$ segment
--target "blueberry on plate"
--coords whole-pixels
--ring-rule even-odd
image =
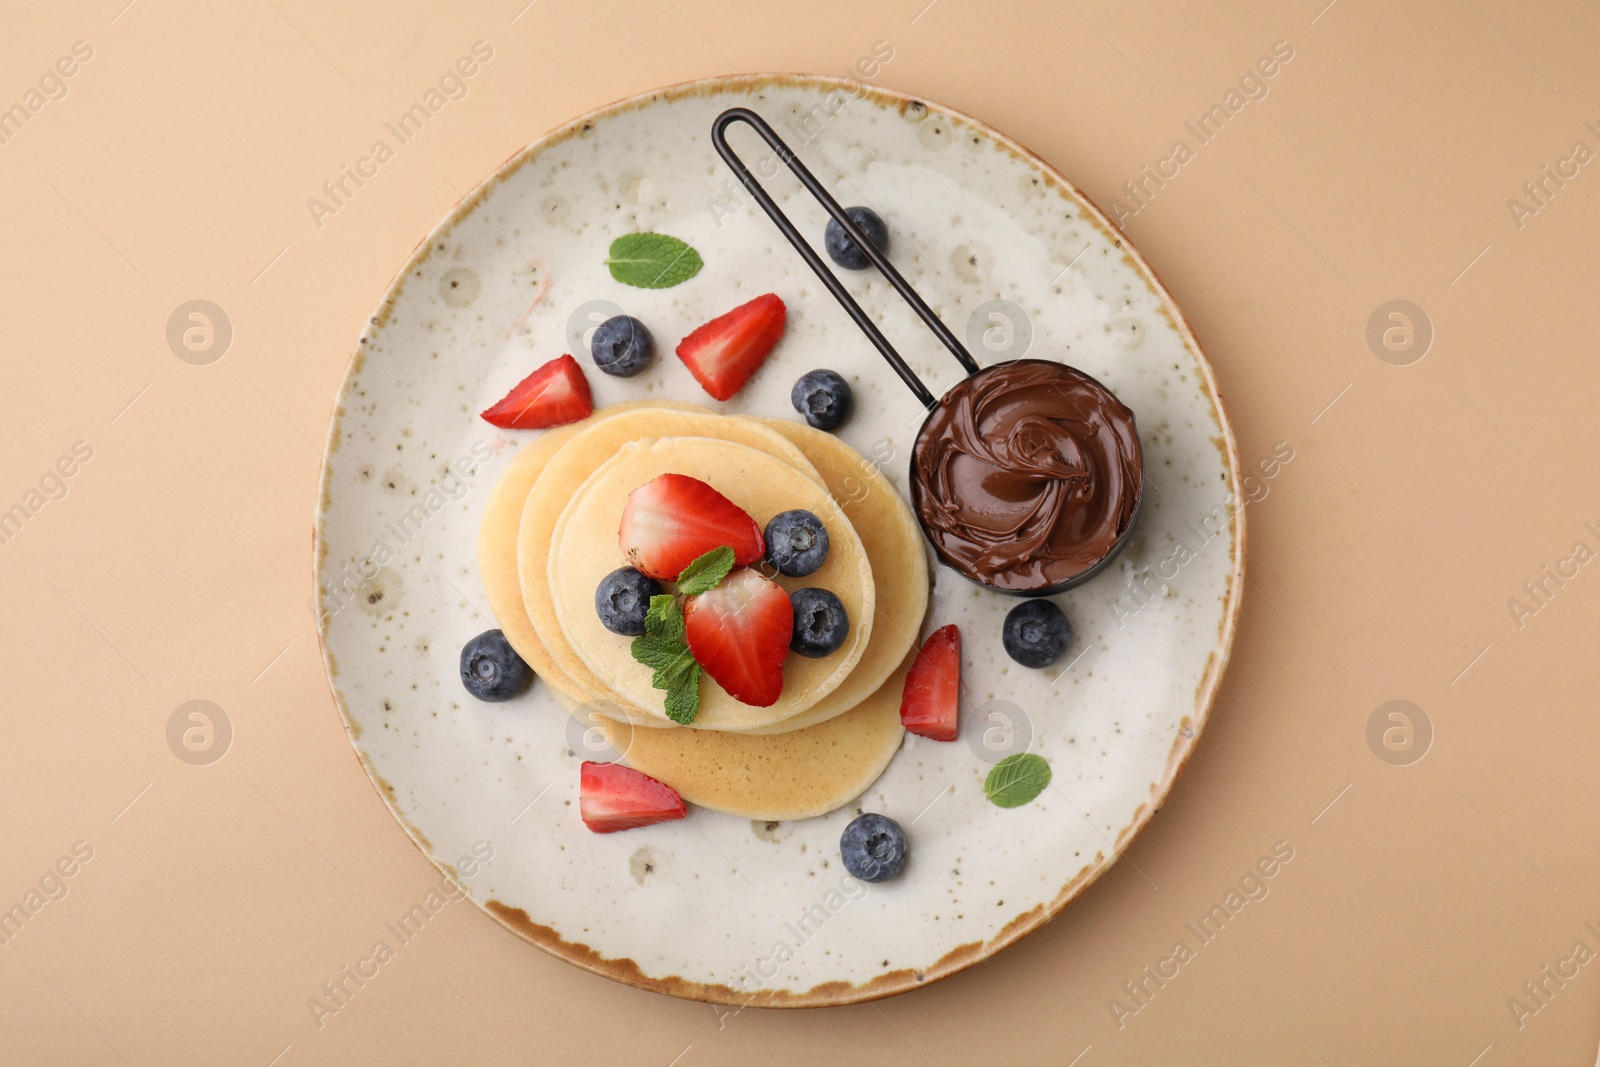
[[[651,597],[665,593],[662,585],[656,580],[626,565],[605,576],[597,587],[595,595],[595,607],[600,620],[609,631],[624,636],[639,636],[645,634],[645,619]]]
[[[830,545],[828,533],[821,521],[814,513],[801,509],[796,509],[777,514],[767,524],[764,531],[767,560],[783,575],[793,577],[809,575],[822,566],[828,555]]]
[[[870,267],[870,260],[854,240],[836,220],[830,218],[826,226],[825,237],[826,251],[836,264],[847,269],[860,270]],[[881,254],[887,254],[888,244],[888,229],[884,221],[876,212],[865,206],[853,206],[845,209],[845,213]]]
[[[591,350],[594,363],[602,372],[619,377],[631,377],[643,370],[651,361],[654,349],[653,338],[642,322],[629,315],[617,315],[606,320],[592,333]]]
[[[1056,661],[1069,644],[1071,636],[1070,623],[1057,605],[1047,600],[1037,599],[1023,602],[1008,613],[1003,624],[1003,646],[1012,659],[1024,666],[1032,668],[1043,668]]]
[[[901,871],[907,855],[907,840],[899,825],[892,819],[877,813],[865,813],[853,820],[845,829],[840,840],[841,861],[851,875],[864,881],[876,883],[893,878]]]
[[[810,426],[824,430],[834,430],[847,420],[853,408],[853,394],[850,384],[841,376],[832,370],[818,369],[809,372],[797,380],[791,391],[791,402],[797,412],[802,414]]]
[[[790,649],[797,654],[809,658],[822,658],[836,651],[845,641],[849,632],[849,620],[842,602],[830,591],[818,588],[801,588],[790,594],[793,611],[793,627]]]
[[[508,643],[500,629],[493,629],[472,637],[461,650],[460,670],[463,683],[468,692],[478,699],[488,702],[501,702],[509,700],[525,691],[532,682],[534,675],[530,667]]]

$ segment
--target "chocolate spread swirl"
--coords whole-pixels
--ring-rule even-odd
[[[1013,593],[1044,592],[1084,573],[1110,555],[1132,523],[1142,487],[1142,455],[1132,412],[1094,379],[1062,363],[1028,359],[994,365],[952,387],[925,421],[912,453],[912,503],[941,561],[977,582]]]

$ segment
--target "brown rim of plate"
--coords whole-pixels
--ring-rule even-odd
[[[1014,917],[992,938],[955,947],[924,970],[896,969],[859,984],[833,980],[799,993],[767,989],[750,996],[728,986],[646,975],[632,959],[607,957],[532,920],[522,909],[472,897],[451,866],[434,858],[425,836],[397,809],[392,790],[358,748],[361,726],[352,718],[338,685],[337,666],[326,646],[323,619],[318,616],[317,637],[335,700],[358,760],[379,796],[419,849],[479,907],[501,925],[550,954],[590,972],[628,985],[681,998],[737,1007],[803,1008],[848,1005],[896,995],[939,981],[984,960],[1048,923],[1116,861],[1161,805],[1188,760],[1208,718],[1231,652],[1241,607],[1245,545],[1244,508],[1232,509],[1228,523],[1234,535],[1233,561],[1218,638],[1197,688],[1194,716],[1182,719],[1162,777],[1151,786],[1149,799],[1117,834],[1113,856],[1100,852],[1050,900]],[[961,112],[909,94],[831,76],[790,73],[767,73],[712,77],[680,83],[612,102],[567,121],[513,154],[461,200],[420,242],[390,283],[351,354],[330,422],[324,456],[330,455],[339,442],[344,396],[362,364],[367,337],[382,329],[412,272],[430,258],[435,242],[465,218],[491,190],[547,148],[591,127],[596,120],[655,103],[732,90],[753,93],[775,85],[844,91],[904,110],[918,105],[974,129],[1039,171],[1070,199],[1076,201],[1160,299],[1163,310],[1197,360],[1209,402],[1224,436],[1212,439],[1227,461],[1233,491],[1242,483],[1236,441],[1212,367],[1192,329],[1157,274],[1099,207],[1037,154],[991,126]],[[329,502],[332,468],[324,458],[313,530],[313,605],[320,604],[321,574],[327,551],[321,523]]]

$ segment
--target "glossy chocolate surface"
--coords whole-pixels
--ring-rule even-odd
[[[1028,359],[993,365],[955,385],[930,413],[919,434],[911,460],[912,503],[940,560],[970,579],[1002,591],[1023,594],[1053,593],[1090,574],[1113,555],[1132,525],[1143,488],[1142,455],[1133,413],[1099,382],[1075,369],[1052,361]]]

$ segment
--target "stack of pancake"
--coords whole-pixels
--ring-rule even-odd
[[[564,708],[587,727],[598,727],[625,763],[672,786],[690,803],[755,819],[798,819],[826,813],[856,798],[881,774],[904,738],[899,716],[901,692],[928,605],[929,575],[923,536],[907,503],[875,466],[835,436],[793,421],[718,414],[687,403],[643,402],[604,407],[583,421],[546,431],[518,454],[496,484],[481,520],[479,562],[487,598],[506,637]],[[617,534],[623,506],[632,490],[669,471],[701,479],[746,511],[762,527],[776,514],[801,507],[818,515],[829,532],[830,550],[824,566],[803,578],[776,578],[789,591],[811,585],[837,594],[850,617],[850,634],[841,648],[824,658],[787,657],[781,698],[770,707],[753,707],[733,699],[707,674],[701,681],[701,709],[690,727],[668,720],[649,668],[633,659],[629,639],[604,629],[594,608],[595,590],[607,573],[625,564]]]

